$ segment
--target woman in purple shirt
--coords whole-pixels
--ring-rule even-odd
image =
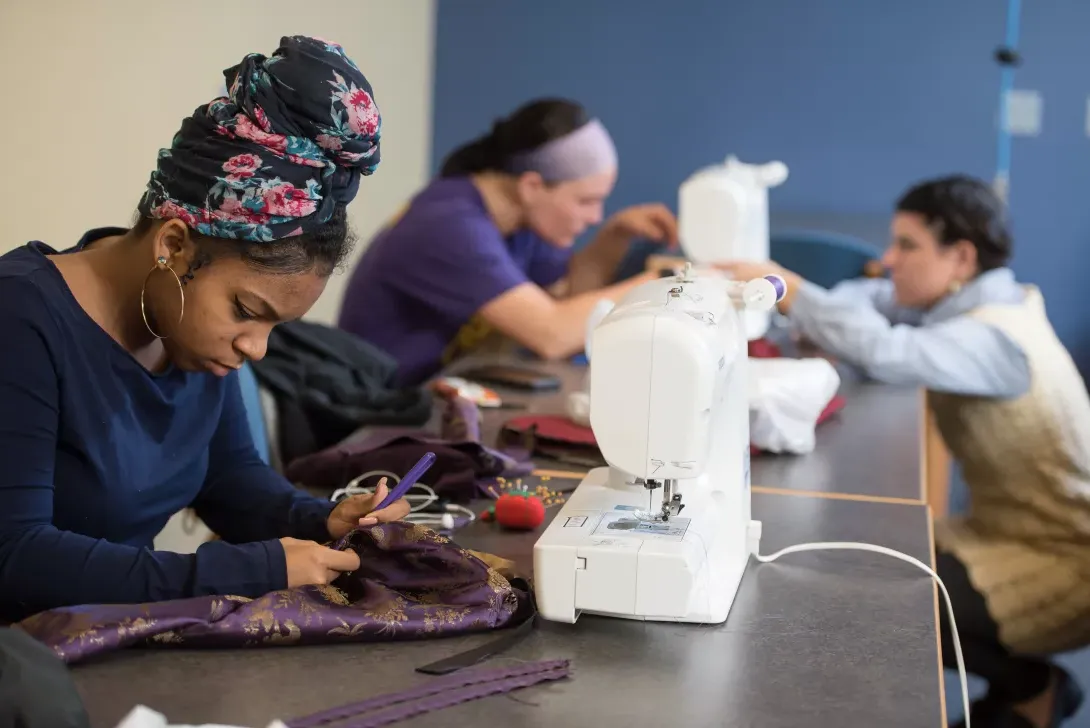
[[[637,238],[676,244],[677,224],[671,212],[660,203],[624,209],[607,220],[594,240],[578,252],[571,250],[577,237],[590,226],[602,223],[604,202],[614,187],[617,173],[617,152],[605,127],[572,101],[547,99],[529,103],[495,124],[489,133],[454,151],[444,162],[439,176],[414,198],[404,213],[373,240],[351,276],[338,324],[388,352],[399,361],[402,383],[419,383],[436,374],[447,363],[475,349],[498,333],[546,359],[564,358],[582,351],[587,317],[601,299],[617,300],[649,275],[642,275],[611,285],[612,277],[630,242]]]

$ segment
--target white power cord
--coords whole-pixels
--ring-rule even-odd
[[[761,563],[770,563],[787,554],[809,551],[844,550],[866,551],[887,555],[915,566],[931,576],[937,584],[943,595],[947,611],[959,674],[964,713],[964,721],[966,728],[971,728],[970,719],[970,705],[967,682],[967,676],[953,609],[950,597],[942,580],[934,570],[916,558],[889,548],[872,544],[852,542],[816,542],[789,546],[769,555],[754,554],[755,558]]]
[[[462,515],[472,521],[476,519],[476,515],[471,509],[455,504],[446,504],[444,513],[421,513],[440,499],[431,486],[418,482],[409,489],[404,498],[410,505],[410,513],[402,520],[423,525],[437,526],[443,529],[453,529],[455,525],[455,515]],[[400,480],[400,476],[390,471],[374,470],[365,473],[355,478],[343,488],[335,490],[331,496],[333,502],[355,495],[369,495],[374,493],[374,488],[359,485],[370,478],[387,478],[392,485],[396,485]],[[422,491],[422,494],[414,494],[414,491]]]

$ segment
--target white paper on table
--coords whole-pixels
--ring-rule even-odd
[[[165,716],[143,705],[137,705],[115,728],[246,728],[244,727],[219,724],[187,725],[168,723]],[[266,728],[287,728],[283,722],[276,720],[269,724]]]

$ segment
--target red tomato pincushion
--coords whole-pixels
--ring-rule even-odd
[[[507,528],[519,530],[532,530],[537,528],[543,523],[545,515],[545,506],[541,499],[533,495],[523,492],[516,493],[505,493],[499,496],[494,507],[494,517],[496,522]]]

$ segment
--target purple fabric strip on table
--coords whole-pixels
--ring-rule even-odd
[[[339,728],[377,728],[404,720],[425,713],[496,694],[509,692],[545,681],[562,679],[568,675],[567,670],[552,670],[509,678],[504,680],[484,683],[472,686],[463,691],[450,691],[416,703],[399,706],[378,714],[345,724]]]
[[[417,715],[489,695],[529,686],[540,682],[565,678],[570,674],[569,660],[550,660],[509,667],[466,671],[449,676],[440,677],[406,690],[375,697],[288,721],[288,728],[312,728],[346,720],[373,711],[381,711],[348,724],[355,728],[382,726]]]
[[[72,663],[131,646],[169,646],[230,648],[351,642],[378,642],[419,639],[484,632],[522,624],[534,611],[531,593],[517,587],[477,556],[424,526],[399,522],[358,529],[339,541],[334,548],[354,550],[360,557],[361,568],[338,578],[332,585],[299,587],[270,593],[257,599],[228,596],[209,596],[155,603],[128,605],[96,605],[60,608],[37,614],[15,625],[52,648],[65,662]]]

